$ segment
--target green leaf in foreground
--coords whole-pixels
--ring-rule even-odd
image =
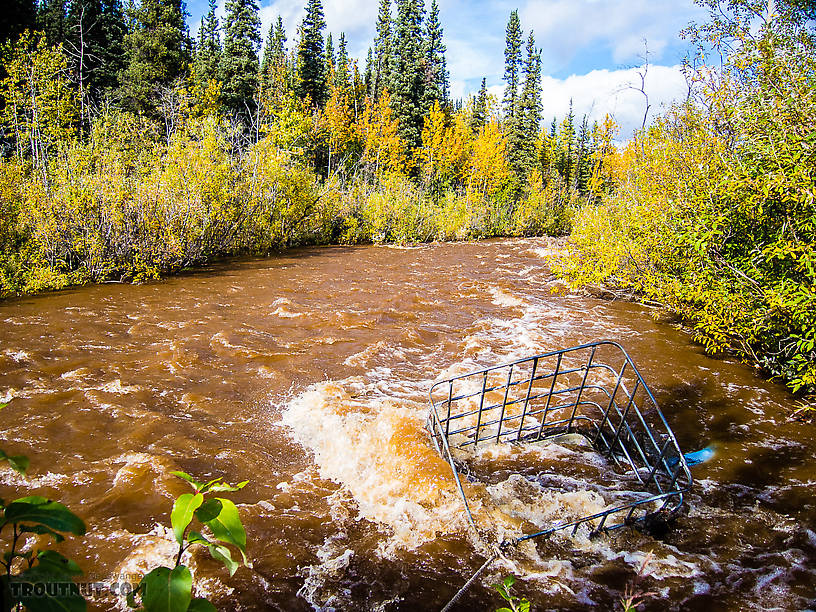
[[[53,574],[69,577],[83,574],[82,570],[76,562],[65,557],[61,554],[52,550],[43,550],[38,553],[37,558],[39,568],[46,570]]]
[[[230,492],[237,491],[243,488],[250,481],[242,481],[234,486],[224,483],[218,483],[210,485],[207,489],[213,492]]]
[[[142,590],[142,603],[146,612],[175,612],[187,610],[192,599],[192,578],[188,568],[182,564],[172,569],[160,567],[153,570],[144,577],[141,582]]]
[[[3,524],[14,523],[33,523],[43,525],[57,531],[68,532],[78,535],[84,535],[86,531],[85,523],[63,505],[39,496],[31,496],[15,500],[6,507]]]
[[[221,511],[215,519],[204,522],[212,531],[215,537],[223,542],[236,546],[241,553],[245,564],[246,562],[246,533],[240,519],[237,508],[233,502],[224,498],[216,498],[221,502],[222,506]]]
[[[197,493],[202,488],[203,484],[197,481],[190,475],[185,472],[181,471],[173,471],[170,473],[188,482],[193,488]]]
[[[221,513],[222,507],[221,501],[216,498],[214,499],[210,499],[205,502],[195,511],[195,515],[198,520],[205,524],[214,519]]]
[[[51,535],[57,543],[64,541],[65,538],[59,533],[52,529],[43,525],[22,525],[19,529],[20,533],[33,533],[41,535]]]
[[[208,547],[211,555],[214,559],[223,563],[231,576],[235,573],[240,565],[241,564],[232,559],[229,549],[224,546],[216,544],[212,544]]]
[[[197,598],[192,600],[188,608],[187,607],[187,612],[217,612],[215,606],[207,600],[202,598]]]
[[[207,546],[211,543],[204,535],[197,531],[192,530],[188,534],[186,539],[189,544],[202,544]]]
[[[200,493],[193,494],[187,493],[181,495],[175,500],[171,515],[171,523],[175,536],[176,540],[179,544],[183,544],[184,540],[184,532],[192,520],[195,510],[201,506],[203,502],[203,495]]]

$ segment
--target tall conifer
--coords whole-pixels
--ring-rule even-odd
[[[526,48],[526,56],[522,71],[524,76],[524,82],[522,91],[518,101],[516,115],[511,123],[519,133],[514,140],[520,141],[521,148],[517,156],[517,171],[529,170],[535,162],[535,142],[538,135],[541,118],[542,105],[541,100],[541,60],[540,51],[536,49],[534,35],[531,30],[528,38]]]
[[[155,109],[160,89],[169,86],[184,73],[189,60],[189,40],[185,23],[186,7],[183,0],[141,0],[139,6],[130,9],[129,20],[132,26],[126,38],[127,62],[122,82],[122,92],[127,105],[135,110],[150,112]]]
[[[115,90],[119,85],[120,74],[125,65],[124,40],[126,32],[124,17],[120,0],[73,0],[69,5],[69,9],[64,21],[63,43],[66,54],[70,57],[75,80],[79,84],[80,102],[80,109],[83,121],[91,119],[85,114],[87,102],[91,99],[97,100],[106,93]]]
[[[285,44],[287,39],[282,18],[279,14],[275,23],[271,24],[268,38],[264,50],[262,68],[261,67],[263,86],[269,89],[287,90],[290,86],[288,74]]]
[[[505,68],[504,79],[506,83],[504,102],[506,116],[511,117],[515,116],[519,85],[519,69],[521,62],[522,31],[517,9],[511,12],[506,31]]]
[[[392,31],[391,0],[380,0],[374,43],[371,85],[370,95],[374,98],[378,98],[381,90],[390,86],[392,70]]]
[[[258,11],[258,6],[255,0],[227,0],[225,8],[227,13],[224,30],[224,42],[219,69],[219,73],[222,85],[221,93],[223,102],[228,109],[240,113],[252,112],[258,85],[259,61],[258,56],[261,40],[260,29],[261,23]]]
[[[313,105],[322,108],[327,98],[327,81],[325,67],[323,29],[326,27],[321,0],[308,0],[305,17],[300,27],[300,39],[297,52],[297,84],[298,94],[302,97],[308,97]]]
[[[471,116],[469,120],[469,126],[475,135],[487,122],[487,97],[486,78],[483,78],[480,89],[473,102],[473,106]]]
[[[336,67],[335,79],[337,88],[347,88],[351,86],[350,80],[349,61],[346,38],[344,33],[341,33],[340,37]]]
[[[574,186],[581,194],[586,193],[588,184],[592,173],[591,146],[591,133],[586,115],[584,115],[578,133],[576,147],[574,181]]]
[[[36,17],[37,28],[44,32],[48,44],[53,46],[65,42],[66,32],[67,9],[66,0],[44,0],[37,6],[37,19]]]
[[[393,54],[393,69],[390,87],[392,93],[391,104],[400,127],[400,135],[411,150],[420,145],[424,117],[425,87],[425,47],[422,27],[424,8],[422,0],[398,0],[397,6],[398,11],[394,34]]]
[[[330,89],[333,83],[334,74],[336,67],[336,59],[334,50],[332,34],[328,32],[326,39],[325,62],[325,71],[327,84],[327,88]]]
[[[373,99],[374,97],[374,62],[372,49],[369,47],[368,49],[365,63],[363,80],[365,88],[366,95]]]
[[[195,67],[198,77],[203,80],[218,79],[222,52],[219,21],[216,12],[217,4],[216,0],[209,0],[209,7],[207,15],[202,18],[196,50]]]
[[[437,0],[432,0],[430,11],[428,17],[426,31],[426,58],[427,66],[426,70],[427,78],[426,82],[424,112],[428,112],[435,101],[439,101],[442,105],[447,105],[449,100],[449,76],[446,66],[445,52],[446,48],[443,42],[443,29],[439,20],[439,11]]]

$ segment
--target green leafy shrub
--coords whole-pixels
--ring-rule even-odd
[[[492,585],[503,599],[509,603],[510,607],[497,608],[496,612],[530,612],[531,606],[530,602],[524,597],[520,597],[516,596],[511,593],[511,587],[516,583],[516,578],[512,575],[507,577],[500,583]]]
[[[192,577],[188,568],[181,563],[183,553],[193,546],[205,546],[213,558],[223,564],[232,576],[242,563],[246,564],[246,534],[236,506],[231,500],[221,497],[204,497],[212,493],[237,491],[244,487],[248,480],[232,486],[222,482],[220,477],[204,483],[198,482],[185,472],[177,471],[172,473],[190,484],[194,492],[182,494],[175,500],[171,514],[171,524],[178,547],[175,566],[171,568],[157,567],[144,576],[135,590],[128,595],[128,604],[135,608],[139,607],[147,612],[204,612],[215,611],[215,607],[205,599],[192,597]],[[194,519],[210,530],[212,535],[206,536],[199,531],[190,529]],[[234,547],[240,553],[241,561],[233,559],[229,546]]]
[[[82,571],[77,564],[54,550],[44,549],[22,551],[17,548],[25,534],[47,536],[58,542],[63,541],[65,533],[83,536],[87,530],[83,521],[62,504],[39,496],[26,496],[7,503],[0,499],[0,533],[7,527],[11,528],[11,546],[3,555],[0,565],[4,571],[0,577],[0,609],[7,611],[25,609],[35,612],[50,612],[56,610],[71,612],[83,612],[86,608],[86,603],[73,581],[74,576],[81,575]],[[24,474],[30,464],[28,458],[22,455],[10,456],[0,449],[0,462],[7,462],[17,473]]]
[[[598,207],[584,208],[574,217],[573,254],[555,265],[572,284],[604,283],[633,290],[678,312],[693,328],[695,338],[711,353],[728,350],[785,382],[795,392],[816,392],[816,175],[816,44],[806,25],[778,17],[770,19],[754,34],[750,23],[730,22],[728,32],[733,50],[721,75],[700,92],[702,104],[688,103],[672,110],[629,144],[623,155],[625,172],[615,192]]]

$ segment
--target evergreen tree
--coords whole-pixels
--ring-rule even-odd
[[[119,88],[122,71],[124,70],[126,53],[125,42],[128,33],[122,0],[104,0],[103,4],[100,47],[96,54],[99,59],[91,75],[91,87],[103,92],[110,92]],[[187,38],[185,26],[185,40]]]
[[[223,103],[229,110],[242,114],[253,111],[254,99],[258,86],[259,61],[258,52],[261,42],[260,28],[261,24],[256,0],[226,0],[226,11],[224,43],[219,66],[219,74],[222,85],[221,94]]]
[[[517,137],[521,144],[517,162],[518,164],[517,171],[528,171],[535,162],[535,142],[538,135],[541,118],[541,62],[540,51],[535,48],[534,32],[530,31],[526,48],[526,58],[523,66],[524,84],[518,103],[517,113],[512,122],[515,128],[520,132]]]
[[[366,94],[373,99],[374,97],[374,77],[373,66],[374,62],[372,49],[369,47],[366,58],[363,81],[364,81],[365,90]]]
[[[262,74],[263,86],[269,89],[275,88],[282,89],[289,89],[285,44],[287,39],[284,28],[282,17],[279,15],[276,22],[271,25],[264,52],[261,70]]]
[[[44,0],[37,6],[37,28],[45,33],[47,43],[51,46],[54,46],[65,42],[67,10],[66,4],[66,0]]]
[[[124,42],[126,29],[121,0],[73,0],[66,18],[65,35],[65,50],[73,59],[74,69],[81,93],[85,96],[89,95],[96,98],[118,87],[120,74],[125,66]]]
[[[575,173],[574,186],[577,191],[582,194],[586,193],[592,172],[591,149],[591,134],[586,115],[584,115],[579,129],[576,150]]]
[[[197,79],[202,82],[212,79],[218,79],[222,53],[219,22],[216,14],[217,0],[209,0],[209,6],[208,13],[202,19],[198,37],[194,67]]]
[[[469,126],[473,132],[475,134],[487,123],[487,97],[486,78],[483,78],[479,92],[474,100],[471,116],[469,120]]]
[[[171,86],[176,79],[182,76],[189,61],[189,40],[185,22],[186,8],[183,0],[142,0],[138,7],[131,7],[128,17],[132,26],[126,38],[127,63],[122,80],[122,92],[126,105],[135,110],[145,112],[153,112],[161,89]]]
[[[13,41],[26,29],[31,29],[35,27],[37,13],[36,11],[35,0],[5,0],[3,8],[0,11],[0,43],[10,40]]]
[[[508,117],[515,117],[519,86],[519,69],[521,61],[522,32],[517,9],[511,12],[506,31],[505,68],[504,78],[506,86],[503,103],[505,107],[505,112]]]
[[[573,178],[574,168],[574,157],[575,139],[574,116],[572,99],[570,101],[569,112],[560,125],[557,136],[556,168],[566,184],[570,185]]]
[[[372,98],[377,99],[382,89],[390,86],[392,71],[392,36],[391,27],[392,23],[391,12],[391,0],[380,0],[374,43],[372,74],[372,84],[369,92]]]
[[[410,150],[421,145],[421,133],[424,119],[425,85],[425,58],[422,25],[424,8],[421,0],[397,0],[398,13],[394,33],[393,56],[393,69],[390,87],[392,93],[391,104],[400,127],[400,135]]]
[[[445,54],[446,48],[442,40],[443,32],[439,19],[439,11],[437,0],[432,0],[430,11],[428,17],[426,31],[426,61],[427,65],[425,91],[424,114],[428,112],[435,101],[439,101],[441,105],[447,106],[449,101],[449,74],[447,70]]]
[[[330,89],[333,84],[333,80],[336,67],[336,60],[333,45],[333,41],[331,33],[328,33],[326,39],[325,62],[325,72],[327,79],[327,88]]]
[[[302,98],[308,97],[313,105],[322,108],[327,98],[327,83],[324,54],[324,42],[322,31],[325,25],[321,0],[308,0],[305,17],[300,27],[300,39],[297,52],[297,85],[298,93]]]
[[[365,106],[366,86],[362,76],[359,71],[355,60],[350,60],[351,80],[352,88],[352,101],[355,119],[359,119],[362,112]]]
[[[347,88],[351,86],[349,68],[349,59],[347,49],[347,44],[345,34],[341,32],[336,67],[335,81],[338,88]]]

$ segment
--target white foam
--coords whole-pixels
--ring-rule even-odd
[[[290,401],[283,413],[282,422],[290,428],[295,438],[314,453],[320,476],[341,484],[350,492],[357,504],[359,516],[388,528],[389,537],[378,550],[384,556],[399,548],[413,549],[443,533],[461,530],[465,525],[460,503],[448,465],[430,446],[423,428],[426,412],[423,406],[385,400],[380,397],[354,398],[350,393],[360,386],[360,380],[350,379],[346,381],[318,383]]]
[[[513,295],[498,287],[490,287],[489,292],[493,296],[492,303],[495,305],[505,307],[521,307],[526,305],[526,302],[518,297]]]

